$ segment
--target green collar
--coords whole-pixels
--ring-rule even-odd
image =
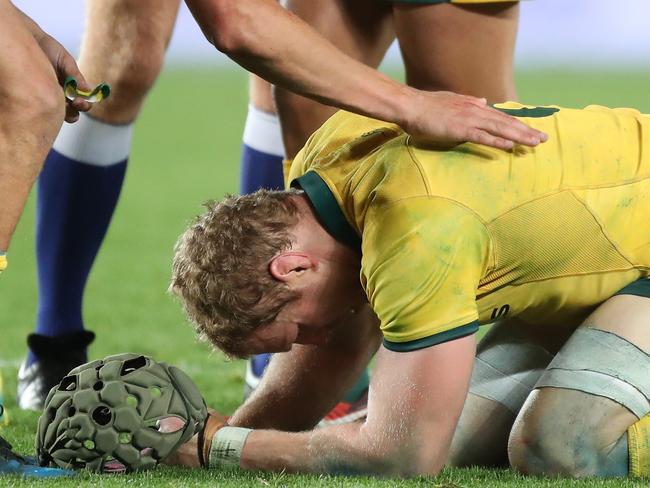
[[[361,249],[361,239],[346,219],[333,194],[329,187],[317,173],[313,171],[309,171],[302,176],[292,181],[291,186],[300,188],[304,191],[311,203],[321,223],[325,228],[335,239],[344,244],[349,246],[358,251]]]

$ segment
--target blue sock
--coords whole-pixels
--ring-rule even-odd
[[[245,144],[242,144],[240,182],[240,193],[243,194],[251,193],[261,188],[280,190],[284,187],[282,168],[283,156],[277,156],[259,151]]]
[[[283,168],[282,164],[284,152],[279,121],[277,116],[260,110],[251,105],[249,105],[244,133],[240,166],[241,170],[240,177],[240,193],[244,194],[253,192],[261,188],[278,190],[284,188],[283,173]],[[270,354],[259,354],[250,359],[254,375],[261,379],[271,356]]]
[[[280,124],[277,116],[260,110],[250,104],[244,131],[240,167],[240,193],[244,194],[253,192],[261,188],[272,189],[284,189],[282,164],[284,153],[284,147],[282,141]]]
[[[89,273],[107,230],[121,190],[131,143],[131,125],[116,126],[100,122],[84,114],[76,124],[65,124],[47,158],[38,183],[36,235],[39,293],[37,312],[36,333],[52,337],[83,330],[82,307],[83,294]],[[28,357],[28,366],[36,359],[31,351]]]

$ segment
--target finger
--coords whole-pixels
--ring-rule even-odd
[[[65,121],[69,123],[73,123],[77,121],[79,117],[79,112],[72,105],[68,104],[66,106],[66,110]]]
[[[470,142],[505,150],[511,150],[515,145],[512,140],[496,136],[486,131],[476,128],[469,131],[466,138]]]
[[[78,88],[83,91],[88,91],[92,90],[92,88],[85,79],[85,78],[79,69],[76,62],[72,56],[66,54],[62,56],[60,63],[60,67],[63,74],[64,79],[70,76],[74,77],[76,79]]]
[[[493,120],[496,125],[492,130],[494,134],[510,138],[515,142],[527,145],[535,145],[548,140],[548,135],[544,132],[531,127],[519,119],[510,115],[504,113],[489,106],[485,106],[486,119]],[[491,130],[487,127],[483,127],[489,130]],[[508,131],[506,133],[500,131]]]
[[[476,127],[485,131],[494,136],[510,140],[515,143],[530,146],[536,146],[547,139],[547,135],[536,129],[530,127],[519,120],[510,116],[502,117],[489,114],[476,124]]]
[[[77,111],[85,112],[89,111],[92,107],[92,103],[89,102],[80,97],[76,97],[73,101],[69,102]]]

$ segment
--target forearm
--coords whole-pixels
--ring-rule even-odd
[[[252,0],[245,2],[232,2],[228,0],[186,0],[207,38],[219,49],[245,68],[272,82],[297,93],[310,97],[320,102],[384,120],[400,123],[408,119],[406,98],[415,91],[366,66],[343,53],[326,40],[307,24],[272,1],[266,0]]]
[[[296,431],[311,428],[334,406],[357,380],[379,346],[380,337],[376,323],[376,318],[369,307],[364,307],[359,313],[345,320],[325,346],[294,346],[291,352],[274,355],[261,383],[251,397],[234,413],[229,422],[230,425],[258,428],[270,428],[288,431]]]
[[[320,474],[400,475],[398,462],[389,462],[390,456],[380,454],[380,446],[374,445],[364,439],[364,423],[352,423],[339,426],[298,433],[289,433],[267,430],[255,430],[248,436],[243,450],[240,464],[241,468],[249,470],[280,471]]]
[[[49,35],[46,32],[42,30],[38,24],[27,15],[18,8],[13,6],[15,10],[24,23],[26,27],[38,43],[40,43],[44,37]]]

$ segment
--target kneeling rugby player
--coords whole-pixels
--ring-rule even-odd
[[[509,103],[498,107],[550,135],[547,144],[507,152],[471,143],[442,147],[416,141],[394,125],[339,111],[313,135],[291,165],[291,189],[280,193],[263,191],[214,203],[182,234],[176,249],[171,288],[181,299],[199,334],[232,356],[277,352],[259,389],[234,414],[224,427],[215,416],[201,438],[178,453],[181,462],[215,467],[236,463],[240,468],[315,473],[358,473],[389,476],[437,474],[444,464],[510,465],[523,473],[574,476],[650,475],[650,299],[650,118],[631,109],[532,107]],[[321,416],[328,411],[376,352],[366,421],[311,430]],[[480,325],[497,322],[477,348],[475,334]]]

